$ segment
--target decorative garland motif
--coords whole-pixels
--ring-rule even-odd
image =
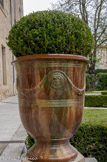
[[[36,87],[29,89],[23,89],[21,88],[20,90],[19,80],[17,76],[17,88],[21,94],[26,96],[27,94],[32,93],[36,91],[36,93],[39,93],[41,88],[47,83],[48,83],[47,86],[55,91],[58,91],[63,90],[63,89],[68,82],[69,85],[72,93],[72,91],[73,91],[79,95],[83,95],[84,91],[85,91],[85,87],[82,89],[77,88],[70,79],[65,72],[64,72],[60,70],[54,70],[50,71],[47,75],[45,75],[43,79]]]

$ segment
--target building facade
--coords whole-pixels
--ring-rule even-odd
[[[107,69],[107,45],[101,45],[97,50],[97,58],[98,60],[96,64],[96,69]]]
[[[9,49],[6,44],[6,37],[8,36],[9,32],[9,31],[13,25],[14,24],[23,16],[23,0],[0,0],[0,100],[1,100],[9,96],[11,96],[16,94],[15,81],[15,69],[11,63],[14,59],[14,57]]]

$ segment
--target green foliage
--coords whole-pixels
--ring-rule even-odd
[[[34,139],[28,134],[28,135],[25,142],[26,146],[28,150],[32,147],[34,143]]]
[[[107,107],[107,95],[86,95],[85,98],[85,106],[88,107]]]
[[[75,147],[76,147],[78,151],[79,151],[86,157],[95,157],[98,161],[99,162],[106,162],[107,160],[107,127],[100,124],[101,125],[97,125],[89,123],[86,123],[82,124],[78,130],[74,135],[74,136],[71,140],[71,144]]]
[[[65,13],[60,11],[40,11],[38,12],[32,13],[20,19],[12,28],[9,33],[7,45],[9,46],[16,57],[27,55],[38,54],[58,53],[83,55],[84,56],[88,56],[90,53],[93,47],[94,41],[93,42],[93,37],[91,33],[91,31],[87,24],[82,20],[77,17],[76,17],[69,13]]]
[[[105,110],[85,109],[84,114],[83,121],[80,127],[76,132],[71,140],[70,140],[72,145],[78,149],[85,157],[94,157],[100,162],[106,162],[107,160],[107,117],[106,119],[107,114],[107,110]],[[26,140],[27,148],[29,149],[34,143],[34,141],[29,134]]]
[[[101,94],[103,95],[107,95],[107,91],[102,91]]]
[[[107,69],[96,69],[95,71],[95,75],[99,73],[107,73]]]
[[[86,157],[95,157],[98,161],[99,162],[106,162],[107,160],[107,126],[107,110],[101,110],[103,109],[98,110],[94,109],[85,109],[82,123],[80,127],[71,139],[71,144],[72,144]]]
[[[107,90],[107,73],[98,73],[96,76],[96,90]]]
[[[85,109],[84,112],[83,117],[83,121],[81,122],[85,124],[88,123],[86,124],[90,123],[92,125],[103,125],[107,127],[107,110],[101,109]]]
[[[85,91],[85,93],[86,95],[89,94],[89,93],[92,94],[92,93],[95,93],[96,91]],[[97,91],[98,92],[98,91]]]
[[[98,69],[100,70],[95,73],[96,74],[95,77],[95,89],[99,91],[100,89],[100,91],[103,90],[107,90],[107,76],[106,69]],[[91,89],[91,75],[88,73],[86,73],[86,91],[92,90]],[[99,72],[102,71],[102,73]]]
[[[86,74],[86,91],[87,91],[91,89],[91,75],[87,73]]]

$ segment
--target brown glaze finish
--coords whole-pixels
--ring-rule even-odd
[[[30,158],[34,158],[39,162],[65,162],[71,159],[76,158],[77,153],[72,147],[69,142],[69,140],[73,135],[80,124],[82,118],[84,103],[84,96],[85,74],[86,68],[88,60],[84,57],[69,55],[71,56],[63,55],[41,55],[32,55],[32,57],[26,56],[19,58],[14,62],[16,67],[17,73],[17,85],[19,101],[20,116],[23,124],[28,133],[33,137],[36,141],[35,145],[28,151],[27,156]],[[45,57],[45,59],[42,58]]]
[[[70,59],[75,60],[82,60],[83,62],[87,62],[88,64],[89,61],[86,57],[78,55],[64,54],[36,54],[34,55],[30,55],[18,57],[14,62],[20,61],[33,60],[37,59],[36,60],[38,59],[40,60],[44,59],[42,60],[47,59],[45,60],[49,59],[53,59],[51,58],[58,59],[63,59],[70,60],[68,59],[72,60]]]

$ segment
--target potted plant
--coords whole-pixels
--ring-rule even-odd
[[[32,148],[26,153],[29,158],[34,158],[39,161],[53,161],[51,162],[58,161],[64,162],[76,158],[77,153],[72,147],[69,142],[69,140],[73,135],[76,130],[80,124],[82,118],[84,103],[85,79],[85,73],[88,61],[88,60],[85,56],[89,55],[93,47],[93,37],[89,28],[88,25],[78,18],[70,14],[59,11],[43,11],[37,12],[24,17],[14,25],[10,31],[7,44],[12,50],[17,59],[13,62],[15,65],[17,73],[17,84],[19,103],[20,116],[23,124],[28,133],[33,137],[36,141]]]

